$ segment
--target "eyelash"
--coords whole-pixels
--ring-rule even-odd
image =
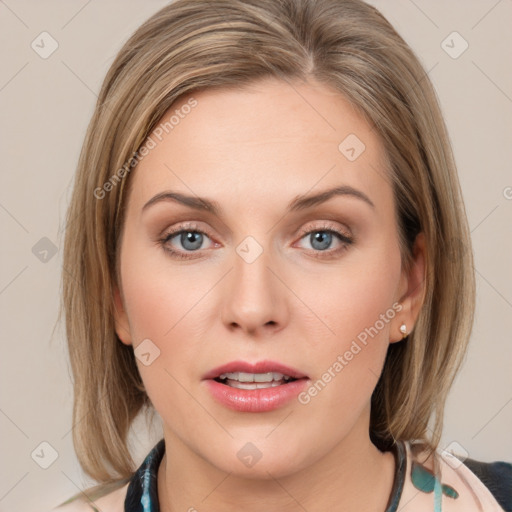
[[[324,224],[314,229],[304,230],[300,232],[299,240],[302,240],[304,237],[313,233],[321,232],[335,235],[342,244],[340,248],[332,250],[327,250],[323,251],[312,249],[307,251],[313,251],[313,257],[319,258],[334,257],[348,249],[355,241],[354,238],[328,224]],[[199,250],[186,252],[174,250],[169,247],[168,242],[177,235],[184,233],[198,233],[211,238],[208,233],[202,230],[195,224],[178,225],[175,230],[168,232],[161,238],[158,241],[166,252],[170,253],[171,256],[180,259],[193,259],[198,256],[192,256],[193,253],[199,252]]]

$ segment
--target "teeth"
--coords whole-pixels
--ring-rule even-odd
[[[232,381],[237,381],[241,383],[270,383],[274,381],[279,381],[284,380],[286,381],[292,378],[277,372],[257,373],[235,372],[231,373],[225,373],[220,375],[219,378],[222,380],[228,379]]]
[[[278,372],[257,373],[235,372],[229,372],[220,375],[219,378],[225,384],[235,388],[249,390],[261,389],[279,386],[293,379],[291,377]]]
[[[251,383],[249,382],[241,382],[234,380],[229,380],[227,383],[229,386],[240,389],[249,390],[254,390],[280,386],[281,382],[277,381],[267,382],[260,382],[262,383],[256,382]]]
[[[275,381],[283,379],[283,375],[279,373],[267,372],[269,373],[259,374],[253,374],[254,378],[254,382],[270,382],[273,380]]]

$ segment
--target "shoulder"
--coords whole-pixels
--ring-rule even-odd
[[[458,495],[458,499],[453,501],[453,510],[460,509],[454,504],[459,501],[459,506],[466,502],[466,497],[473,501],[476,511],[479,506],[483,506],[483,510],[512,512],[512,464],[504,461],[484,462],[479,461],[439,449],[436,453],[438,459],[442,482],[452,487]],[[433,470],[433,463],[432,456],[428,456],[425,460],[420,454],[419,458],[429,470]],[[465,507],[472,509],[469,503]],[[425,457],[427,452],[422,452]]]
[[[101,488],[95,488],[94,492],[85,492],[88,498],[81,493],[72,497],[49,512],[124,512],[124,503],[129,483],[122,481],[109,486],[101,486]],[[112,490],[113,486],[118,488]]]
[[[463,461],[464,466],[468,468],[489,490],[505,511],[512,512],[512,464],[504,461],[483,462],[468,458]]]

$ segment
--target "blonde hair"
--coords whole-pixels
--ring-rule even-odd
[[[384,446],[396,440],[422,439],[433,451],[439,444],[446,396],[464,356],[472,327],[475,295],[471,240],[451,146],[433,86],[414,53],[377,9],[359,0],[176,0],[148,19],[123,46],[106,75],[83,145],[68,215],[64,249],[62,303],[74,383],[73,440],[79,462],[87,475],[104,484],[131,477],[135,467],[126,442],[133,419],[144,409],[152,408],[139,374],[132,348],[120,342],[115,332],[113,290],[118,277],[118,248],[131,172],[140,157],[138,151],[171,105],[181,96],[205,89],[241,87],[264,78],[307,81],[309,77],[336,90],[352,103],[379,134],[386,148],[395,200],[403,267],[411,267],[413,241],[420,230],[426,236],[426,296],[414,329],[407,341],[390,345],[381,377],[373,394],[370,427],[372,439]],[[436,418],[431,429],[428,420]]]

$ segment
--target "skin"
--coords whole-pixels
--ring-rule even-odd
[[[403,322],[411,332],[423,299],[424,238],[417,236],[413,269],[407,274],[402,269],[393,195],[386,166],[386,152],[377,134],[338,92],[316,82],[291,84],[268,78],[237,90],[208,90],[193,94],[199,104],[171,130],[140,163],[133,174],[120,249],[120,287],[115,290],[116,330],[121,341],[135,348],[148,337],[161,353],[148,367],[136,360],[149,397],[163,421],[166,452],[158,473],[158,491],[161,510],[260,511],[263,499],[266,511],[326,510],[367,511],[384,510],[393,485],[394,459],[390,452],[382,453],[369,441],[370,397],[382,370],[388,345],[403,340],[399,328]],[[220,365],[235,360],[254,362],[269,359],[291,366],[317,381],[365,328],[372,326],[396,302],[403,307],[336,376],[306,406],[295,400],[276,410],[263,413],[238,413],[216,402],[201,379],[205,373]],[[349,185],[369,196],[375,208],[355,196],[342,195],[303,211],[289,213],[285,206],[299,195],[316,193],[338,185]],[[166,189],[216,200],[222,209],[220,217],[170,201],[161,201],[141,212],[145,203]],[[195,228],[206,232],[200,249],[194,252],[180,242],[180,235],[161,243],[163,236],[187,221],[195,221]],[[346,246],[334,235],[323,251],[307,232],[326,227],[353,237],[354,242]],[[356,134],[367,148],[355,161],[349,161],[337,147],[350,134]],[[252,236],[264,251],[249,264],[235,250],[247,236]],[[248,441],[255,445],[263,456],[253,467],[244,466],[236,454]],[[192,256],[181,260],[166,252],[164,246]],[[188,100],[183,97],[164,118]]]

